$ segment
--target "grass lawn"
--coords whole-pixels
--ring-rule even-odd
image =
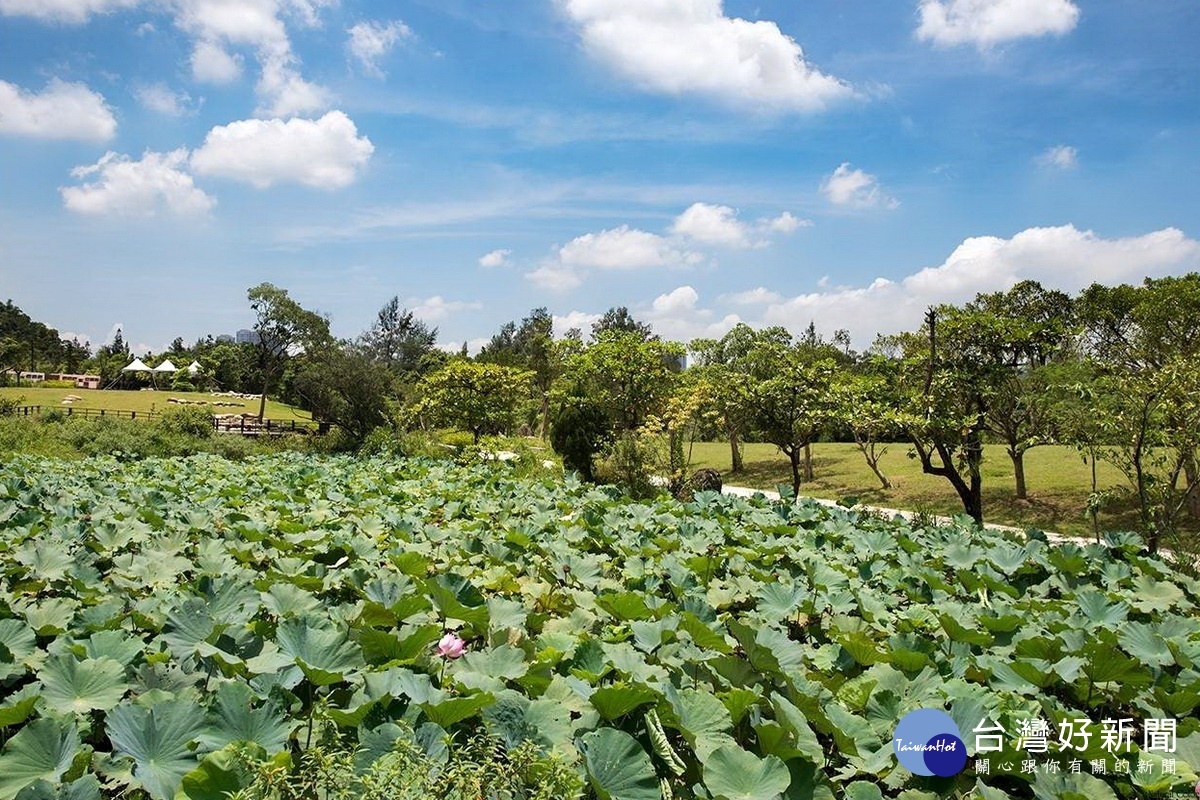
[[[1025,459],[1029,499],[1016,500],[1012,464],[1001,445],[987,445],[983,469],[984,521],[1085,536],[1091,534],[1091,519],[1084,514],[1091,483],[1090,467],[1072,447],[1043,445],[1028,452]],[[802,485],[801,494],[837,500],[853,496],[865,504],[944,514],[962,513],[962,506],[949,482],[943,478],[922,474],[919,460],[906,457],[911,446],[901,443],[890,445],[881,462],[881,470],[892,480],[893,489],[884,490],[853,443],[818,443],[813,446],[814,481]],[[727,443],[695,443],[692,453],[693,468],[712,467],[722,471],[726,483],[774,490],[778,484],[790,484],[790,470],[787,460],[774,445],[753,443],[743,445],[744,472],[730,474],[730,451]],[[1101,530],[1135,530],[1138,516],[1133,501],[1123,499],[1098,517]],[[1097,468],[1099,488],[1128,485],[1120,472],[1103,461]]]
[[[259,401],[232,397],[217,397],[204,392],[175,392],[167,390],[147,391],[125,390],[89,390],[69,388],[52,388],[0,387],[0,398],[18,397],[23,398],[23,405],[41,405],[43,412],[52,408],[69,408],[62,401],[68,394],[83,398],[69,405],[72,409],[103,409],[107,411],[134,411],[140,414],[153,411],[159,412],[175,406],[167,402],[169,398],[237,403],[237,406],[212,407],[214,413],[258,413]],[[272,419],[311,419],[310,413],[279,402],[268,399],[265,415]]]

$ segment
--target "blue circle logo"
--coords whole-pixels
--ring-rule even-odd
[[[893,740],[895,753],[901,765],[916,775],[950,777],[959,774],[965,767],[967,760],[966,746],[954,720],[943,711],[935,709],[917,709],[904,716],[897,726]]]

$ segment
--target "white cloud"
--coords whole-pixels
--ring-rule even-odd
[[[1076,26],[1080,13],[1079,8],[1070,0],[920,0],[920,24],[916,33],[918,38],[942,45],[974,44],[982,50],[1000,43],[1021,38],[1065,34]]]
[[[672,233],[699,243],[713,246],[737,248],[763,247],[768,243],[763,237],[770,233],[791,233],[801,226],[812,223],[797,218],[785,211],[779,217],[758,219],[753,225],[741,221],[736,210],[728,206],[698,202],[693,204],[675,219],[671,229]]]
[[[767,230],[774,232],[788,234],[793,232],[801,227],[811,227],[813,224],[811,220],[801,219],[796,217],[789,212],[784,212],[774,218],[762,220],[759,223]]]
[[[763,305],[781,302],[783,298],[778,292],[762,287],[757,287],[750,290],[721,296],[719,299],[727,301],[737,305]]]
[[[366,73],[378,77],[383,77],[385,73],[379,66],[379,61],[398,41],[411,38],[413,34],[410,28],[399,19],[386,22],[369,21],[357,23],[348,30],[349,37],[347,47],[351,55],[356,58]]]
[[[565,337],[566,333],[573,328],[579,329],[583,335],[585,339],[589,338],[593,324],[601,319],[601,314],[574,310],[564,315],[553,315],[553,336],[560,338]]]
[[[117,121],[102,96],[81,83],[68,83],[54,78],[40,93],[27,91],[14,84],[0,80],[0,134],[12,134],[47,139],[94,141],[107,141],[116,134]]]
[[[288,55],[272,55],[262,60],[262,72],[256,89],[263,99],[255,113],[268,117],[283,117],[323,110],[329,105],[330,96],[327,90],[304,79],[294,65],[296,60]]]
[[[918,327],[927,306],[943,303],[963,303],[978,293],[1005,290],[1020,280],[1035,279],[1050,287],[1074,292],[1091,283],[1139,282],[1142,278],[1200,268],[1200,243],[1172,227],[1136,237],[1108,239],[1068,226],[1027,229],[1008,239],[990,236],[967,238],[941,265],[923,269],[897,282],[881,278],[864,287],[843,287],[802,295],[768,306],[763,321],[799,331],[812,320],[825,332],[848,327],[859,347],[868,345],[876,333],[893,333]]]
[[[196,44],[191,57],[192,74],[197,81],[215,84],[228,84],[238,79],[241,75],[242,65],[240,54],[231,54],[219,45],[209,41],[200,40]]]
[[[820,111],[831,103],[855,94],[847,84],[810,66],[798,44],[772,21],[753,21],[725,16],[721,0],[558,0],[567,15],[577,26],[586,52],[646,89],[669,94],[702,94],[734,105],[773,110]]]
[[[669,340],[686,342],[697,337],[721,337],[742,320],[737,314],[730,314],[714,321],[715,314],[712,309],[701,307],[699,293],[689,284],[660,295],[653,300],[649,309],[637,315],[650,323],[655,333]]]
[[[509,258],[511,254],[511,250],[507,249],[496,249],[480,257],[478,261],[479,265],[486,268],[490,268],[506,266],[510,263]]]
[[[849,162],[844,162],[822,183],[821,190],[828,200],[835,205],[857,208],[868,208],[879,207],[895,210],[900,202],[885,193],[880,186],[875,176],[858,169],[851,169]]]
[[[436,322],[444,319],[452,314],[467,310],[477,310],[483,307],[482,303],[475,301],[446,300],[442,295],[436,295],[425,299],[417,298],[410,298],[404,302],[405,307],[411,308],[414,315],[424,321],[431,322]]]
[[[653,267],[694,265],[704,260],[702,254],[677,247],[671,240],[659,235],[622,225],[617,228],[581,235],[559,249],[558,256],[559,262],[566,267],[623,270]]]
[[[195,186],[192,177],[183,170],[187,160],[187,150],[179,149],[168,153],[147,151],[139,161],[132,161],[128,156],[110,152],[105,154],[96,164],[74,168],[72,175],[80,179],[95,176],[95,180],[79,186],[60,188],[64,203],[69,210],[82,214],[139,217],[153,217],[163,211],[176,216],[193,216],[207,214],[215,205],[217,201]]]
[[[1078,163],[1078,151],[1074,146],[1058,145],[1048,149],[1037,158],[1037,163],[1044,168],[1068,171],[1075,168]]]
[[[140,0],[0,0],[0,14],[7,16],[29,16],[45,21],[78,24],[85,22],[94,14],[102,14],[136,6]]]
[[[265,188],[277,183],[293,182],[324,189],[340,188],[349,185],[368,161],[374,149],[369,139],[359,136],[353,122],[341,111],[332,111],[317,120],[298,119],[244,120],[213,128],[207,135],[203,144],[192,156],[191,165],[197,173],[231,178],[249,183],[258,188]]]
[[[720,246],[742,248],[751,246],[748,228],[737,217],[737,211],[730,207],[697,202],[692,205],[676,218],[672,227],[672,233],[689,238],[701,243]]]
[[[268,117],[317,112],[329,106],[329,93],[323,88],[307,82],[299,73],[299,58],[294,54],[283,17],[287,15],[298,17],[303,24],[312,26],[319,23],[319,9],[331,3],[300,0],[173,0],[177,25],[198,40],[192,58],[193,75],[199,80],[221,83],[235,79],[241,68],[227,47],[254,47],[261,71],[257,87],[260,103],[257,113]]]
[[[191,96],[186,91],[174,92],[162,82],[150,85],[137,87],[134,91],[135,96],[141,105],[150,110],[169,116],[179,117],[187,112],[191,103]]]
[[[525,278],[542,288],[553,291],[567,291],[577,287],[582,284],[584,277],[582,273],[578,271],[554,262],[547,262],[525,274]]]

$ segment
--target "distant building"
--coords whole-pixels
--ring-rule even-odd
[[[215,337],[215,341],[218,343],[235,343],[235,337],[231,335],[227,334],[220,334]]]
[[[247,329],[242,329],[237,331],[236,336],[236,342],[240,344],[249,344],[256,345],[260,343],[260,338],[257,332]]]

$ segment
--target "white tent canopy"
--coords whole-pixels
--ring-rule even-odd
[[[155,372],[166,373],[173,373],[179,370],[168,358],[154,369]]]
[[[199,372],[202,368],[198,361],[193,361],[186,369],[189,374],[193,376]]]
[[[150,372],[155,371],[147,365],[139,358],[135,358],[130,364],[122,368],[122,371],[138,371]]]

